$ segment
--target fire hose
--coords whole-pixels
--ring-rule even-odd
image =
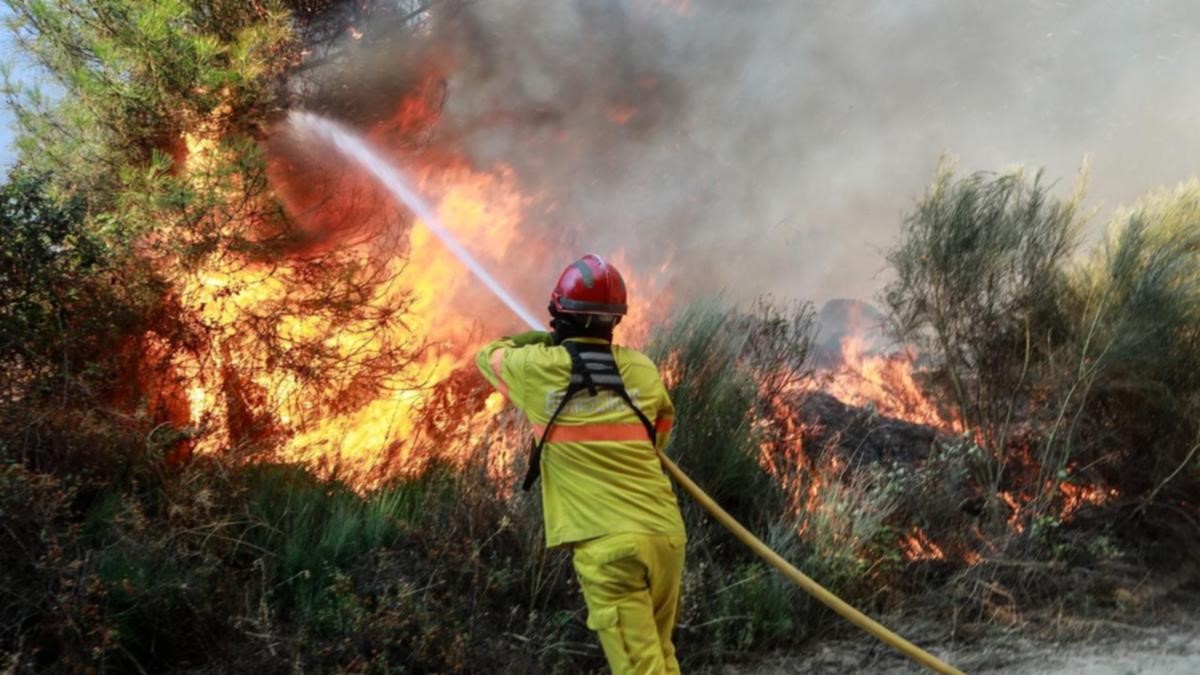
[[[658,454],[663,466],[679,485],[716,520],[752,551],[787,577],[807,593],[853,624],[929,670],[946,675],[964,675],[962,671],[930,654],[848,604],[813,580],[791,564],[743,526],[709,496],[659,449]]]
[[[313,114],[293,112],[291,121],[297,130],[305,130],[330,143],[343,154],[359,163],[399,200],[406,204],[447,247],[511,309],[536,331],[542,328],[534,317],[485,270],[440,222],[434,210],[414,189],[403,174],[385,158],[373,150],[365,139],[336,123]],[[931,671],[951,675],[963,675],[961,671],[929,654],[846,603],[797,569],[750,532],[723,509],[659,450],[659,457],[667,472],[707,511],[745,545],[812,596],[858,627]]]

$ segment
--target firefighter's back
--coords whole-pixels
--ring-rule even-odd
[[[640,419],[616,393],[601,388],[594,396],[585,391],[571,397],[555,421],[541,456],[541,483],[548,545],[553,546],[619,533],[683,534],[684,528],[676,498]],[[523,364],[511,364],[522,371],[524,401],[519,403],[539,436],[561,402],[571,375],[571,360],[565,347],[538,345],[519,350]],[[613,345],[612,352],[629,398],[656,426],[664,443],[675,412],[653,362],[637,350]]]

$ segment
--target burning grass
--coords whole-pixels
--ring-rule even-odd
[[[510,490],[520,471],[502,449],[524,437],[506,414],[493,418],[481,428],[447,426],[434,405],[424,428],[443,443],[470,442],[467,461],[428,460],[419,469],[366,490],[315,475],[302,466],[202,455],[181,471],[166,467],[161,444],[145,445],[150,417],[111,420],[107,430],[128,453],[104,455],[80,491],[63,478],[95,444],[69,429],[57,429],[60,465],[42,464],[36,472],[15,463],[5,476],[8,496],[31,507],[3,510],[5,530],[38,543],[7,541],[6,593],[22,587],[44,588],[60,600],[51,604],[32,596],[6,610],[4,643],[20,669],[70,663],[167,670],[234,662],[267,669],[282,661],[313,669],[352,667],[366,669],[398,664],[417,669],[564,672],[603,662],[584,623],[565,552],[544,550],[537,499]],[[823,486],[804,527],[781,508],[785,496],[779,484],[757,467],[764,437],[757,392],[766,375],[803,360],[810,314],[764,310],[750,317],[709,304],[693,307],[656,335],[654,345],[680,347],[673,360],[696,388],[675,387],[682,430],[673,451],[747,520],[769,529],[776,545],[839,575],[830,581],[843,590],[860,589],[869,560],[858,512],[866,506],[856,485],[843,490],[838,476]],[[819,625],[806,600],[766,571],[703,515],[689,508],[690,558],[681,633],[689,667],[721,662],[762,648],[790,644]],[[480,387],[466,379],[438,390],[449,410]]]
[[[18,3],[48,68],[84,62],[63,81],[116,83],[111,97],[57,118],[31,114],[28,160],[50,176],[14,175],[6,192],[0,322],[6,383],[0,393],[0,648],[15,673],[61,668],[162,671],[281,670],[573,672],[603,663],[584,621],[565,552],[544,550],[537,497],[513,491],[528,430],[483,384],[468,362],[482,339],[512,328],[428,232],[392,207],[366,175],[279,131],[265,144],[245,129],[267,129],[280,92],[266,85],[297,53],[283,15],[224,1],[197,13],[189,4],[80,3],[74,15],[42,3]],[[715,301],[688,304],[661,286],[671,267],[618,258],[638,307],[618,335],[645,348],[660,365],[679,412],[671,455],[727,508],[813,577],[872,612],[921,606],[957,629],[997,621],[1016,626],[1046,602],[1095,609],[1121,594],[1106,565],[1135,575],[1189,561],[1199,536],[1197,446],[1200,191],[1194,183],[1150,199],[1115,222],[1111,241],[1090,258],[1075,256],[1079,197],[1058,201],[1041,181],[1019,173],[956,178],[946,169],[906,222],[890,259],[898,278],[884,296],[898,341],[849,332],[815,360],[815,314],[805,305],[734,309]],[[386,115],[358,117],[371,140],[404,163],[446,222],[490,268],[504,267],[512,278],[542,279],[546,260],[571,258],[568,238],[531,244],[523,230],[534,208],[553,210],[553,196],[526,194],[512,166],[470,162],[455,140],[437,134],[447,64],[424,57],[425,72],[398,78]],[[691,538],[679,642],[686,667],[711,666],[836,630],[829,615],[764,568],[693,506],[684,504]],[[190,30],[178,51],[146,46],[138,34]],[[616,108],[613,121],[638,125],[637,111]],[[673,306],[673,317],[659,324],[646,308]],[[195,70],[218,85],[195,89]],[[133,22],[109,36],[107,21]]]
[[[285,662],[316,670],[348,667],[369,671],[402,664],[412,669],[566,672],[603,663],[585,624],[565,552],[544,550],[537,498],[511,489],[520,474],[524,428],[508,413],[474,424],[453,414],[462,405],[487,408],[486,392],[476,379],[461,376],[444,382],[432,392],[420,430],[431,446],[470,448],[466,455],[431,455],[415,469],[367,489],[315,474],[302,465],[242,461],[215,455],[202,455],[181,471],[163,463],[173,437],[154,434],[148,417],[112,418],[94,429],[114,450],[95,457],[96,441],[60,425],[53,433],[58,454],[6,455],[5,494],[23,508],[5,508],[6,590],[26,599],[6,610],[2,642],[20,671],[60,662],[167,671],[235,663],[268,669]],[[979,621],[1016,620],[1037,594],[1061,590],[1067,565],[1119,556],[1119,532],[1085,544],[1095,510],[1110,503],[1083,489],[1064,488],[1065,507],[1058,521],[1025,521],[1019,500],[996,528],[972,502],[979,494],[968,467],[976,448],[968,437],[945,428],[921,461],[888,462],[845,434],[814,434],[800,408],[814,375],[791,369],[806,362],[813,316],[805,307],[783,310],[766,306],[749,315],[709,303],[692,306],[655,333],[648,348],[672,368],[680,431],[670,451],[696,478],[817,580],[871,611],[897,610],[943,586]],[[697,510],[685,505],[690,538],[679,639],[687,668],[716,665],[836,630],[825,611],[766,569]],[[15,589],[43,588],[54,603]],[[88,465],[84,482],[68,477]],[[1033,568],[1013,568],[1011,560],[1025,560]],[[1089,577],[1097,594],[1107,587]]]
[[[444,317],[431,288],[453,288],[453,261],[426,250],[423,264],[377,267],[370,238],[308,258],[286,255],[272,265],[226,252],[185,270],[177,294],[179,332],[149,331],[143,354],[143,381],[182,418],[167,425],[155,407],[130,415],[99,414],[89,431],[28,420],[62,419],[72,408],[32,390],[6,407],[6,451],[12,494],[36,507],[6,514],[12,554],[7,589],[36,587],[64,600],[53,606],[35,598],[12,606],[3,642],[23,668],[62,662],[171,670],[211,661],[268,664],[280,659],[314,668],[402,663],[418,669],[457,670],[478,663],[543,671],[566,670],[601,659],[582,622],[566,554],[543,550],[537,501],[511,489],[522,468],[525,429],[465,363],[481,334]],[[1136,535],[1094,520],[1130,494],[1095,472],[1097,418],[1087,417],[1089,394],[1056,399],[1053,362],[1032,361],[1022,398],[974,399],[977,410],[1015,410],[999,447],[954,406],[936,403],[945,364],[934,351],[927,370],[917,368],[917,353],[851,333],[837,340],[837,352],[813,359],[816,315],[806,306],[759,305],[748,312],[706,301],[682,307],[667,324],[651,327],[646,350],[661,366],[678,411],[672,454],[721,503],[823,584],[871,611],[895,610],[940,588],[976,621],[1024,622],[1023,608],[1068,588],[1067,569],[1124,559]],[[680,636],[689,667],[720,663],[765,649],[786,647],[827,629],[826,614],[762,567],[695,507],[684,504],[691,540]],[[497,212],[486,208],[492,188],[512,194],[494,174],[448,172],[474,186],[443,191],[443,211],[482,238]],[[1063,452],[1057,425],[1039,429],[1034,401],[1058,401],[1077,418],[1087,453]],[[1142,508],[1195,479],[1184,461],[1159,475]],[[309,266],[333,260],[347,273],[376,275],[346,287]],[[368,290],[324,310],[334,288]],[[165,465],[182,447],[197,455],[191,466]],[[1113,382],[1085,369],[1081,387]],[[973,386],[975,376],[960,367],[959,384]],[[411,229],[408,245],[430,247]],[[1072,353],[1066,340],[1045,354]],[[285,311],[294,305],[313,307],[308,315]],[[1088,589],[1105,593],[1093,575]]]

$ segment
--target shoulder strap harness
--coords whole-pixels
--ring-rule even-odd
[[[561,344],[567,351],[571,360],[571,374],[567,388],[559,404],[547,423],[540,439],[532,443],[530,459],[522,489],[528,492],[540,475],[540,462],[544,446],[557,419],[573,396],[586,389],[589,396],[596,396],[600,390],[612,391],[634,412],[645,429],[652,445],[656,442],[655,426],[633,401],[627,392],[609,344],[581,343],[568,341]]]

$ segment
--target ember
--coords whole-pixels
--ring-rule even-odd
[[[918,528],[914,527],[904,537],[902,541],[905,558],[909,560],[946,560],[945,555],[941,548],[929,539],[924,532]]]
[[[1077,513],[1080,508],[1086,504],[1097,506],[1118,495],[1117,489],[1104,490],[1098,486],[1090,485],[1078,485],[1063,481],[1059,486],[1063,501],[1061,516],[1064,521],[1069,520]]]

